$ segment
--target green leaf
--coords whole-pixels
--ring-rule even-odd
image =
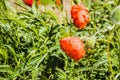
[[[17,59],[15,50],[13,49],[15,48],[10,47],[12,46],[7,45],[6,46],[12,54],[17,64]]]
[[[0,49],[0,55],[6,60],[4,60],[6,64],[7,58],[8,60],[8,55],[6,51],[7,50],[5,50],[1,48]]]
[[[9,70],[9,65],[0,65],[0,72],[8,72]]]

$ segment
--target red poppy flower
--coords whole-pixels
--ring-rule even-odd
[[[31,7],[33,3],[34,0],[24,0],[24,3],[29,6]],[[36,3],[38,6],[40,4],[40,0],[37,0]]]
[[[24,3],[29,6],[31,7],[34,0],[24,0]]]
[[[60,46],[61,48],[66,54],[67,55],[75,61],[77,61],[83,57],[85,56],[84,44],[83,43],[78,37],[66,37],[68,38],[61,39],[60,42]]]
[[[87,8],[82,5],[73,5],[71,8],[71,17],[73,18],[73,22],[75,26],[81,29],[85,28],[86,25],[90,22],[89,17],[89,13]]]

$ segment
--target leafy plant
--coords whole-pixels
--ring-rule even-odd
[[[0,3],[0,80],[22,80],[20,79],[29,80],[29,79],[36,80],[115,80],[113,79],[118,80],[120,79],[120,44],[120,25],[118,24],[114,24],[111,20],[112,16],[111,15],[111,11],[118,5],[120,5],[119,1],[115,0],[116,1],[110,0],[91,0],[89,6],[90,18],[91,16],[90,22],[86,27],[86,28],[82,30],[78,30],[73,24],[71,20],[71,22],[68,22],[65,18],[63,23],[61,24],[60,24],[58,19],[59,17],[51,11],[47,10],[44,12],[38,11],[40,10],[36,6],[32,6],[31,8],[23,4],[24,3],[20,0],[11,2],[8,0],[1,0]],[[66,56],[64,52],[60,49],[59,40],[70,35],[79,37],[83,40],[85,44],[86,56],[79,61],[75,62]],[[15,6],[19,6],[21,8],[17,9]],[[92,40],[91,37],[94,37],[95,40]],[[14,4],[13,7],[10,3]],[[88,0],[85,0],[84,4],[85,2]],[[87,41],[89,40],[90,42]]]

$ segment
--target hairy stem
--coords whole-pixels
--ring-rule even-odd
[[[108,44],[107,51],[107,56],[110,69],[112,77],[112,80],[114,80],[114,72],[113,72],[111,60],[110,55],[110,33],[109,31],[108,38],[108,42],[107,46]]]

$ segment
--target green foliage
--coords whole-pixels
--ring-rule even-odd
[[[40,3],[44,5],[53,4],[55,2],[52,0],[40,0]]]
[[[54,12],[48,11],[44,12],[40,12],[36,7],[37,6],[32,6],[32,8],[25,8],[24,10],[20,11],[13,7],[15,11],[10,10],[10,9],[7,3],[7,0],[1,0],[0,3],[0,80],[115,80],[113,79],[118,80],[120,79],[120,44],[120,26],[118,23],[117,25],[112,23],[111,18],[111,11],[113,10],[115,6],[119,5],[119,2],[116,0],[115,1],[111,0],[90,0],[93,1],[89,4],[89,8],[91,19],[91,21],[84,30],[79,30],[75,28],[73,24],[66,21],[63,22],[63,24],[60,24],[58,18],[60,17],[56,15],[55,16]],[[82,58],[79,62],[75,62],[66,56],[64,52],[62,52],[59,46],[59,40],[62,38],[70,35],[79,37],[85,41],[86,53],[86,57]],[[92,40],[92,38],[94,39],[96,40]]]

